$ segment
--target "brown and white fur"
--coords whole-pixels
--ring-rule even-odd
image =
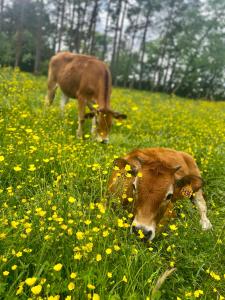
[[[92,117],[92,134],[99,142],[108,142],[108,137],[112,122],[112,118],[126,118],[126,115],[115,112],[110,109],[110,103],[111,87],[112,87],[110,71],[105,63],[92,56],[74,54],[69,52],[60,52],[51,58],[49,65],[48,78],[48,94],[46,98],[47,104],[51,105],[54,99],[57,86],[59,86],[63,94],[61,101],[61,109],[63,110],[66,103],[68,102],[69,98],[78,98],[78,122],[77,137],[83,137],[83,125],[86,117]],[[88,106],[91,111],[89,114],[85,114],[85,107]]]
[[[136,232],[141,228],[147,240],[152,240],[155,236],[157,226],[164,216],[169,215],[169,211],[173,207],[173,202],[180,198],[184,197],[182,193],[183,189],[187,186],[193,191],[191,198],[198,208],[200,215],[200,223],[203,230],[207,230],[213,228],[207,216],[207,206],[202,191],[202,181],[198,167],[192,156],[184,152],[174,150],[166,148],[147,148],[145,149],[138,149],[129,153],[124,157],[115,160],[114,164],[115,166],[109,182],[109,192],[115,197],[119,197],[123,205],[128,205],[128,198],[134,198],[133,211],[134,216],[133,225],[133,231]],[[125,170],[130,168],[130,172]],[[126,194],[126,198],[124,200],[124,194]]]

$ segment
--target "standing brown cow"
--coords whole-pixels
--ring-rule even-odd
[[[186,197],[191,198],[198,208],[200,215],[200,222],[203,230],[211,229],[212,225],[207,217],[207,210],[206,203],[203,197],[202,190],[202,180],[200,176],[200,172],[194,160],[189,154],[171,149],[163,148],[147,148],[145,149],[138,149],[128,153],[125,157],[117,159],[114,163],[114,170],[110,179],[109,190],[113,196],[119,197],[125,207],[133,197],[133,210],[134,216],[133,227],[133,231],[137,232],[142,229],[146,239],[152,240],[155,235],[156,227],[165,214],[169,215],[169,209],[171,210],[174,201],[180,198]]]
[[[57,86],[59,86],[63,94],[61,101],[61,108],[62,110],[70,98],[78,98],[78,122],[77,137],[83,137],[83,125],[86,117],[93,117],[92,124],[92,133],[100,142],[107,143],[108,141],[108,136],[112,123],[112,118],[126,118],[126,116],[110,109],[111,81],[111,75],[107,65],[103,62],[92,56],[73,54],[69,52],[61,52],[52,57],[49,64],[48,81],[48,95],[46,100],[47,104],[52,104],[54,99]],[[88,114],[85,114],[86,104],[92,112]]]

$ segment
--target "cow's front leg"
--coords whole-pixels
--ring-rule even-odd
[[[96,137],[97,131],[97,118],[95,114],[93,118],[92,117],[92,122],[91,133],[94,138]]]
[[[86,104],[85,100],[83,100],[79,99],[78,102],[78,122],[77,137],[79,138],[83,138],[83,126],[85,119],[85,108]]]
[[[45,96],[45,101],[46,105],[50,105],[52,104],[55,97],[57,86],[57,84],[53,77],[51,73],[49,74],[48,83],[48,92],[46,98]]]
[[[200,190],[196,192],[193,200],[199,211],[200,215],[200,223],[202,227],[203,230],[208,230],[212,228],[212,225],[207,216],[207,208],[205,200],[202,193],[202,192],[201,188]]]

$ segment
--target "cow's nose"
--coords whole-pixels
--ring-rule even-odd
[[[148,230],[143,227],[139,226],[132,226],[132,232],[136,234],[140,233],[139,232],[140,229],[143,233],[146,240],[149,240],[151,238],[152,234],[152,230]]]
[[[110,143],[109,142],[109,140],[107,139],[103,139],[101,142],[101,143],[106,144]]]

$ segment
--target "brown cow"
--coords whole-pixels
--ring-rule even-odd
[[[147,240],[151,240],[154,238],[157,224],[159,223],[163,216],[167,215],[169,209],[174,201],[180,198],[185,197],[191,198],[198,208],[200,215],[200,222],[203,230],[211,229],[212,225],[207,217],[207,207],[202,192],[202,180],[200,176],[200,172],[194,160],[189,154],[182,152],[166,148],[147,148],[132,151],[124,157],[115,160],[114,165],[114,169],[111,176],[109,184],[109,190],[112,195],[121,199],[122,204],[126,206],[134,198],[132,209],[134,214],[133,226],[132,228],[134,232],[142,230]]]
[[[85,117],[93,117],[92,124],[92,134],[101,142],[108,142],[108,136],[112,123],[112,117],[119,118],[126,118],[126,115],[115,112],[110,109],[111,79],[110,71],[105,63],[92,56],[73,54],[69,52],[61,52],[52,57],[49,64],[48,81],[48,95],[46,99],[47,104],[52,104],[54,99],[57,86],[59,86],[63,94],[61,101],[61,108],[62,110],[70,98],[78,98],[78,124],[77,137],[83,137],[83,126]],[[92,112],[85,115],[85,110],[86,104]]]

